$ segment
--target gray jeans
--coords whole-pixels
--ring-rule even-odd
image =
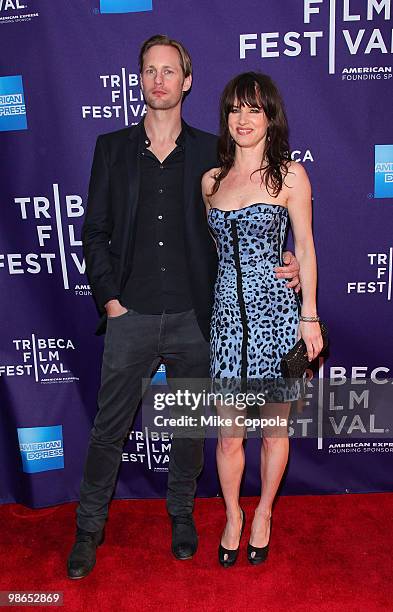
[[[104,348],[101,376],[101,385],[98,396],[98,410],[91,433],[80,494],[80,502],[77,508],[77,526],[88,531],[97,531],[103,527],[107,518],[109,505],[115,486],[125,439],[133,421],[142,396],[142,379],[148,379],[162,361],[166,365],[167,378],[209,378],[209,344],[202,335],[193,310],[176,314],[146,315],[130,310],[123,315],[108,319]],[[172,439],[169,466],[167,500],[167,510],[172,515],[182,515],[192,513],[197,479],[203,466],[203,438],[179,438]]]

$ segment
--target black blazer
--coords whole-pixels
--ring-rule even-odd
[[[106,312],[104,306],[109,299],[120,296],[132,268],[132,256],[135,238],[135,217],[139,197],[140,171],[138,148],[141,123],[132,127],[102,135],[97,138],[89,186],[87,209],[82,229],[82,238],[87,274],[96,304],[101,317],[96,334],[104,333],[106,326]],[[217,136],[191,127],[183,122],[185,134],[184,198],[185,242],[193,304],[202,333],[208,339],[215,278],[217,273],[217,256],[215,244],[208,230],[205,208],[201,194],[201,177],[205,171],[217,165]]]

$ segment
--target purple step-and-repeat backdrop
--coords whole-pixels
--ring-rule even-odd
[[[97,317],[85,272],[80,236],[95,136],[136,123],[146,112],[138,81],[137,59],[140,42],[158,32],[183,41],[193,57],[194,86],[184,105],[184,118],[192,125],[215,133],[218,127],[218,98],[227,79],[244,70],[261,70],[276,80],[286,103],[294,159],[303,162],[313,185],[315,238],[319,267],[319,310],[330,329],[331,344],[329,357],[321,359],[313,380],[330,379],[338,389],[345,376],[353,385],[346,400],[338,401],[333,390],[310,386],[308,406],[291,415],[291,459],[281,492],[288,494],[392,490],[393,442],[379,421],[378,406],[370,400],[370,383],[389,386],[392,366],[392,267],[393,147],[392,108],[393,64],[392,9],[390,0],[242,0],[211,0],[207,3],[187,0],[0,0],[0,70],[1,216],[0,271],[1,287],[0,422],[1,502],[16,501],[38,507],[77,499],[90,429],[95,413],[104,338],[94,336]],[[165,495],[170,437],[165,431],[146,431],[138,418],[123,455],[116,497],[152,497]],[[255,495],[259,488],[259,441],[251,438],[247,443],[247,472],[242,492]],[[206,442],[206,465],[197,490],[202,497],[218,494],[213,439]]]

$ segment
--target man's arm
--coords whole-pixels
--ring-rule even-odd
[[[119,290],[113,274],[109,251],[109,242],[111,238],[113,221],[111,210],[109,187],[109,168],[105,153],[101,136],[99,136],[96,143],[89,185],[87,208],[82,230],[82,239],[87,273],[94,297],[101,312],[105,313],[105,304],[111,300],[117,300],[119,296]]]
[[[280,267],[280,266],[273,268],[276,273],[276,278],[286,278],[291,279],[287,284],[286,282],[286,287],[290,288],[294,288],[295,292],[299,293],[301,289],[300,277],[299,276],[300,267],[298,262],[294,254],[290,251],[285,251],[283,254],[283,260],[284,266]]]

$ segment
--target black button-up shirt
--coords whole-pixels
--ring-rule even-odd
[[[140,173],[140,190],[136,217],[135,240],[131,272],[121,295],[120,301],[124,306],[142,313],[150,314],[171,313],[186,311],[193,307],[187,267],[184,232],[184,196],[183,179],[185,154],[184,149],[184,126],[176,142],[176,147],[161,163],[149,149],[150,143],[142,123],[139,137]]]

